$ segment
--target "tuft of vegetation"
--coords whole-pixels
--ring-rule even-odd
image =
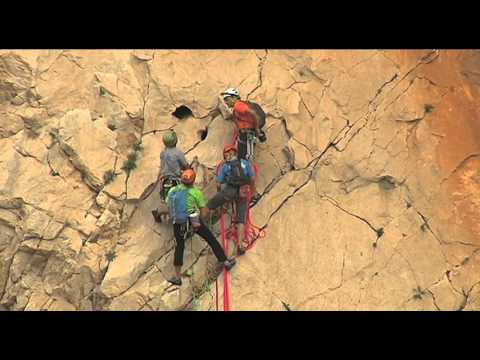
[[[382,237],[384,234],[384,229],[382,228],[378,228],[380,229],[376,229],[377,237],[378,238]]]
[[[115,131],[117,128],[115,124],[111,123],[106,126],[112,131]]]
[[[136,142],[133,146],[132,152],[128,153],[127,159],[124,163],[121,169],[125,171],[128,176],[136,167],[137,169],[137,161],[139,158],[140,154],[143,150],[144,148],[141,142]]]
[[[432,104],[426,104],[424,105],[425,113],[432,113],[435,108]]]
[[[134,144],[133,148],[134,152],[142,152],[144,149],[143,144],[140,142],[138,142]]]
[[[192,289],[192,300],[190,304],[190,309],[193,311],[199,310],[198,309],[200,301],[199,300],[202,295],[206,293],[211,291],[211,286],[213,282],[208,280],[200,286],[193,286]]]
[[[136,157],[134,158],[130,157],[131,154],[130,153],[126,161],[125,161],[121,169],[125,171],[127,174],[128,176],[137,166],[136,161]]]
[[[294,311],[290,306],[290,305],[282,301],[281,302],[286,311]]]
[[[427,295],[426,294],[426,291],[421,289],[419,285],[418,287],[413,289],[413,294],[414,292],[413,299],[417,300],[421,300],[423,296]]]
[[[107,185],[113,182],[115,178],[118,175],[112,170],[108,170],[108,171],[104,173],[103,180],[104,178],[104,184]]]
[[[114,251],[110,251],[105,255],[107,260],[110,262],[112,262],[117,256],[115,252]]]

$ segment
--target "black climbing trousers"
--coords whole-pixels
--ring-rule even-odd
[[[206,241],[213,251],[215,255],[219,262],[225,262],[227,258],[224,251],[215,237],[208,227],[204,224],[203,220],[200,220],[201,225],[196,232],[196,233]],[[173,224],[174,234],[176,242],[176,245],[174,253],[174,266],[183,266],[183,260],[185,244],[185,225],[179,224]]]
[[[253,140],[255,132],[253,128],[248,130],[243,130],[239,132],[238,143],[238,148],[237,150],[239,159],[243,159],[252,160],[255,146]]]

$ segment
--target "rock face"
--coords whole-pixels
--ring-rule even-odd
[[[184,270],[187,276],[181,289],[170,286],[166,279],[173,274],[173,234],[169,226],[155,223],[150,211],[159,203],[157,179],[163,132],[174,127],[189,161],[196,159],[197,183],[210,197],[214,190],[214,168],[221,159],[222,146],[230,141],[234,127],[216,110],[218,94],[227,87],[238,87],[243,97],[261,104],[268,115],[266,129],[268,141],[257,146],[255,161],[259,167],[258,189],[263,196],[253,211],[254,222],[267,232],[232,270],[232,297],[234,310],[480,310],[480,51],[334,51],[328,50],[236,51],[109,51],[8,51],[0,50],[0,224],[0,308],[11,310],[167,310],[190,309],[215,310],[215,280],[219,273],[214,256],[204,242],[195,236],[186,246]],[[203,140],[197,133],[208,125],[208,134]]]

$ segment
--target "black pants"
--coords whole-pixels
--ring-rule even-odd
[[[248,142],[249,136],[250,136],[252,140],[255,136],[255,129],[250,129],[246,130],[243,130],[239,131],[238,146],[238,159],[242,159],[252,160],[255,146],[255,144],[251,139],[251,145],[250,143],[251,150],[250,159],[248,157],[248,149],[249,145]]]
[[[239,133],[238,144],[238,158],[241,159],[246,159],[247,153],[247,133],[245,132],[241,132]]]
[[[207,206],[210,210],[216,209],[231,201],[235,200],[237,207],[237,223],[245,224],[246,220],[247,210],[247,199],[241,199],[239,196],[239,191],[238,187],[227,185],[219,192],[213,197],[208,201]]]
[[[200,228],[195,232],[206,241],[213,251],[216,257],[219,262],[223,262],[227,260],[225,253],[213,234],[205,224],[202,220],[200,220],[201,224]],[[176,245],[174,253],[174,266],[183,266],[183,259],[185,244],[185,240],[184,236],[185,232],[185,225],[179,224],[173,224],[174,229],[174,233],[176,241]]]

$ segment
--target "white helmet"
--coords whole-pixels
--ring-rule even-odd
[[[240,92],[235,88],[229,88],[220,94],[223,95],[224,100],[226,97],[233,96],[240,97]]]

